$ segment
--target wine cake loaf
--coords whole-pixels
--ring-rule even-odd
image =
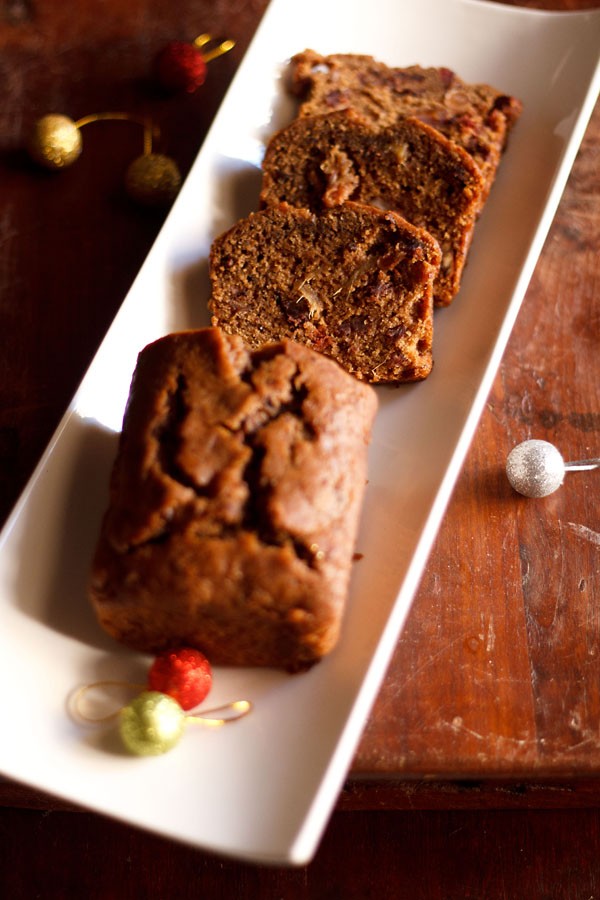
[[[208,328],[168,335],[145,347],[138,357],[110,484],[110,498],[92,566],[90,597],[99,621],[109,634],[131,648],[152,653],[184,645],[200,648],[215,665],[271,666],[300,671],[322,658],[336,643],[347,592],[366,475],[367,446],[376,409],[375,391],[345,373],[337,364],[299,344],[284,340],[252,350],[238,337]]]
[[[291,58],[291,88],[301,101],[299,115],[312,115],[342,108],[353,108],[380,125],[392,124],[400,116],[414,116],[434,127],[469,153],[480,168],[484,181],[483,204],[493,183],[498,165],[510,131],[522,111],[522,104],[517,98],[504,94],[487,84],[467,84],[448,68],[412,66],[394,69],[368,55],[346,54],[321,55],[311,50],[305,50]]]
[[[367,205],[348,202],[317,213],[283,204],[254,212],[215,240],[211,246],[210,263],[212,323],[230,333],[241,335],[251,347],[288,337],[330,357],[358,379],[373,383],[394,383],[424,379],[432,370],[432,285],[439,271],[441,255],[437,242],[424,230],[411,225],[394,212],[386,212]]]
[[[299,117],[271,138],[267,146],[263,163],[263,177],[260,201],[263,206],[284,202],[318,211],[352,200],[396,211],[411,223],[426,229],[439,243],[442,253],[441,269],[434,285],[434,303],[447,306],[459,290],[461,277],[481,201],[484,178],[471,156],[436,130],[414,118],[400,118],[392,125],[377,128],[352,110],[340,110],[329,114]]]

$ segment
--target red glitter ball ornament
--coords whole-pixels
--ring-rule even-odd
[[[207,65],[198,48],[192,44],[176,41],[172,41],[156,56],[154,69],[157,81],[167,90],[193,92],[204,83],[206,77]]]
[[[212,687],[212,672],[210,664],[206,658],[200,651],[190,648],[183,648],[178,650],[163,652],[156,657],[150,669],[148,677],[148,686],[150,690],[157,691],[168,695],[177,701],[184,710],[192,709],[205,699]]]

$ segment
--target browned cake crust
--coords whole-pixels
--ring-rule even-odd
[[[414,118],[401,118],[391,125],[378,129],[352,110],[339,110],[329,114],[300,117],[272,137],[267,146],[263,164],[263,179],[260,200],[263,206],[285,202],[317,211],[337,205],[349,199],[396,211],[413,224],[425,228],[436,238],[442,251],[441,269],[434,285],[434,300],[437,305],[448,305],[457,293],[483,192],[483,179],[475,162],[462,148],[451,142],[436,130]]]
[[[145,348],[139,355],[111,480],[110,499],[93,563],[90,596],[100,623],[110,635],[135,650],[153,652],[185,645],[200,648],[214,664],[274,666],[294,670],[311,665],[335,646],[347,592],[355,539],[366,478],[367,443],[376,409],[375,391],[349,376],[337,364],[289,340],[251,351],[239,337],[226,335],[216,328],[168,335]]]
[[[415,65],[403,68],[392,68],[368,55],[345,54],[321,55],[310,49],[293,56],[291,67],[292,90],[301,98],[300,115],[313,115],[343,108],[353,108],[375,122],[384,125],[392,123],[400,116],[413,116],[431,125],[468,152],[480,168],[484,179],[483,203],[493,183],[498,164],[510,131],[523,109],[520,101],[485,84],[467,84],[448,68],[426,68]]]
[[[318,214],[284,204],[251,214],[213,242],[210,260],[212,322],[228,332],[240,334],[251,346],[284,338],[291,338],[331,357],[357,378],[374,383],[413,381],[427,377],[432,367],[432,285],[439,269],[441,254],[436,241],[425,231],[411,225],[396,214],[349,201]]]

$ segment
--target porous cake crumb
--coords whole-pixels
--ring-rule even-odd
[[[395,383],[424,379],[432,368],[433,282],[439,270],[441,255],[437,242],[423,229],[413,226],[398,215],[358,203],[348,202],[317,213],[283,204],[252,213],[213,242],[210,258],[212,324],[242,336],[253,348],[266,341],[290,338],[330,357],[358,379],[373,383]]]

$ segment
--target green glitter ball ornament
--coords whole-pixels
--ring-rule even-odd
[[[121,710],[120,721],[120,731],[123,742],[129,751],[138,756],[160,755],[167,752],[177,744],[185,728],[185,714],[180,705],[168,695],[154,691],[145,691]]]

